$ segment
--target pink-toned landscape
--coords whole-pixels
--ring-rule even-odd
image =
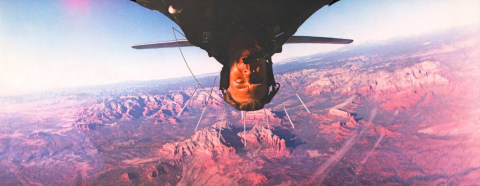
[[[123,84],[25,96],[0,98],[0,185],[203,185],[475,185],[480,184],[480,37],[478,30],[458,29],[451,31],[350,48],[346,50],[294,59],[274,66],[277,81],[284,86],[265,110],[246,113],[246,132],[240,112],[228,107],[221,102],[220,92],[216,89],[208,102],[208,92],[199,89],[192,97],[196,84],[191,78]],[[205,89],[213,82],[214,76],[206,76],[200,79]],[[204,106],[208,107],[196,133],[194,130]],[[309,111],[302,106],[294,91],[302,98]]]

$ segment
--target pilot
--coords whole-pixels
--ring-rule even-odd
[[[238,33],[231,41],[228,47],[228,61],[225,62],[221,72],[220,90],[222,91],[224,101],[228,103],[238,110],[251,111],[258,110],[264,108],[264,105],[270,102],[279,89],[280,85],[274,80],[271,57],[260,45],[257,39],[247,32],[243,31]]]

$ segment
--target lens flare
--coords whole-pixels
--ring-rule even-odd
[[[90,9],[91,1],[89,0],[62,0],[62,3],[65,10],[70,13],[78,14],[82,14],[86,13]]]

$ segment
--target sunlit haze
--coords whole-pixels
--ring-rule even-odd
[[[133,50],[130,45],[161,41],[173,40],[172,27],[178,27],[161,13],[147,9],[127,0],[76,0],[34,1],[17,0],[19,1],[0,1],[0,96],[15,95],[39,91],[131,81],[153,80],[187,76],[189,73],[177,48],[153,50]],[[284,46],[283,53],[274,55],[274,62],[279,62],[289,58],[336,50],[342,47],[350,47],[363,44],[422,34],[470,25],[478,26],[480,22],[480,1],[475,0],[465,1],[365,1],[342,0],[330,7],[324,7],[317,12],[298,30],[297,35],[305,35],[347,38],[356,40],[351,46],[327,45],[296,45]],[[209,58],[205,51],[193,47],[184,49],[185,57],[196,74],[219,72],[221,66],[215,59]]]

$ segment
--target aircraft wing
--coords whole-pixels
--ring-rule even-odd
[[[353,40],[349,39],[323,37],[301,36],[292,36],[284,43],[287,44],[300,44],[304,43],[319,44],[348,44],[353,42]],[[150,49],[163,48],[182,47],[195,46],[192,44],[187,40],[179,40],[177,41],[168,41],[164,42],[152,43],[137,45],[132,46],[132,48],[137,49]]]
[[[190,46],[194,46],[187,40],[180,40],[176,41],[168,41],[164,42],[152,43],[137,45],[132,46],[132,48],[137,49],[148,49],[163,48],[182,47]]]
[[[275,35],[284,33],[276,39],[274,52],[280,52],[282,46],[312,14],[321,8],[335,3],[339,0],[173,0],[131,0],[149,9],[158,11],[166,16],[176,23],[181,29],[190,43],[207,51],[209,55],[214,57],[221,62],[223,58],[226,58],[228,41],[238,28],[244,28],[248,30],[258,29],[265,29],[265,32],[257,32]],[[309,40],[310,43],[317,43],[321,40]]]
[[[287,44],[292,44],[299,43],[297,44],[306,43],[314,43],[335,44],[349,44],[353,42],[353,40],[349,39],[333,38],[325,37],[321,37],[303,36],[292,36],[284,43]]]

